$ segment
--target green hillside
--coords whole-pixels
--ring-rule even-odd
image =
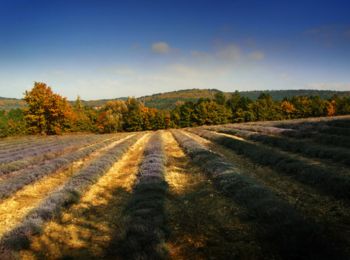
[[[198,100],[200,98],[213,98],[215,94],[220,91],[216,89],[189,89],[187,90],[182,90],[164,93],[156,94],[139,98],[146,106],[161,109],[170,109],[174,108],[177,102],[194,101]],[[247,97],[253,100],[257,99],[261,93],[267,93],[271,95],[274,100],[281,100],[286,97],[289,98],[293,96],[319,96],[324,99],[330,98],[336,94],[340,96],[350,96],[350,91],[342,91],[320,90],[268,90],[264,91],[243,91],[239,92],[241,96]],[[225,94],[228,98],[233,92],[225,92]]]
[[[221,90],[214,89],[188,89],[186,90],[181,90],[163,93],[161,93],[140,97],[138,99],[143,102],[146,106],[161,109],[171,109],[175,107],[178,102],[196,101],[200,98],[213,98],[215,94]],[[336,94],[340,96],[350,96],[350,91],[315,90],[268,90],[262,91],[239,91],[240,95],[255,100],[262,93],[267,93],[271,95],[274,100],[281,100],[285,97],[300,96],[319,96],[324,99],[330,98]],[[21,99],[7,98],[0,97],[0,110],[8,110],[14,108],[21,108],[25,106],[25,102]],[[99,107],[111,100],[126,99],[125,96],[121,98],[93,100],[83,101],[84,104],[91,107]],[[235,91],[225,93],[227,97]]]

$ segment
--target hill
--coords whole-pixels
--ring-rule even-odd
[[[220,92],[220,90],[214,89],[188,89],[184,90],[181,90],[169,92],[153,94],[153,95],[139,97],[138,99],[143,102],[146,106],[161,109],[171,109],[175,107],[178,102],[183,102],[190,101],[194,102],[201,98],[213,98],[216,93]],[[240,95],[254,100],[258,98],[261,93],[267,93],[271,95],[274,100],[281,100],[286,97],[289,98],[293,96],[319,96],[324,99],[330,98],[334,95],[345,96],[350,96],[350,91],[317,90],[307,90],[302,89],[298,90],[269,90],[247,91],[239,91]],[[25,106],[25,102],[20,99],[0,97],[0,110],[7,110],[15,108],[21,108]],[[122,98],[91,100],[83,100],[84,104],[91,107],[99,107],[109,101],[115,100],[126,99],[125,97],[120,97]],[[224,92],[227,97],[235,92]]]
[[[177,102],[196,101],[200,98],[213,98],[216,93],[221,91],[216,89],[189,89],[187,90],[182,90],[164,93],[161,93],[148,96],[140,97],[139,100],[143,101],[146,106],[161,109],[170,109],[174,108]],[[271,95],[274,100],[281,100],[286,97],[289,98],[295,96],[319,96],[324,99],[330,98],[336,94],[340,96],[350,96],[350,91],[343,91],[321,90],[266,90],[262,91],[241,91],[238,93],[242,96],[247,97],[253,100],[257,99],[261,93],[267,93]],[[228,98],[233,92],[224,92]]]

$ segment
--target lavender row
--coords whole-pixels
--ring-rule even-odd
[[[108,251],[108,258],[135,259],[165,259],[167,255],[164,245],[167,232],[165,216],[164,202],[167,192],[168,186],[164,179],[165,163],[163,144],[160,134],[155,133],[150,139],[145,149],[142,163],[140,166],[136,182],[133,191],[132,197],[128,203],[125,210],[127,214],[128,223],[126,223],[127,229],[124,237],[117,239],[113,239]]]
[[[254,143],[232,138],[209,131],[198,129],[191,129],[189,131],[199,135],[216,143],[224,146],[240,154],[242,154],[250,158],[253,162],[276,169],[279,173],[287,175],[295,179],[300,182],[310,186],[326,194],[331,195],[337,198],[349,201],[350,199],[350,176],[346,175],[345,176],[339,175],[335,172],[331,172],[325,168],[308,162],[275,149]]]
[[[209,176],[213,181],[216,188],[226,196],[247,209],[250,218],[259,225],[258,235],[263,242],[264,246],[268,247],[267,251],[271,254],[271,249],[274,249],[279,258],[286,259],[294,259],[295,256],[302,256],[306,259],[330,258],[335,255],[342,256],[342,249],[335,248],[332,241],[328,241],[324,239],[323,228],[311,221],[306,219],[301,215],[291,206],[277,197],[274,193],[264,186],[260,185],[253,179],[248,176],[241,174],[239,169],[227,162],[219,155],[209,150],[186,135],[178,131],[172,131],[173,135],[180,145],[196,164],[202,168]],[[274,254],[271,258],[276,258]]]
[[[140,138],[142,134],[137,134],[115,145],[107,151],[103,153],[100,157],[92,161],[89,165],[82,169],[62,186],[45,198],[42,203],[25,217],[22,223],[13,230],[3,236],[0,243],[3,254],[9,250],[21,249],[27,245],[28,245],[30,237],[40,231],[45,222],[58,216],[64,207],[65,209],[72,204],[78,202],[81,195],[112,167],[115,162],[119,160],[128,149],[132,145]]]
[[[251,132],[243,130],[238,130],[233,128],[221,127],[216,127],[214,130],[217,132],[224,133],[237,136],[251,140],[257,142],[265,144],[272,147],[276,147],[282,150],[286,151],[300,154],[307,157],[324,159],[331,160],[335,162],[350,166],[350,151],[344,148],[338,147],[337,148],[333,147],[326,146],[311,142],[305,142],[305,140],[300,140],[292,138],[276,136],[266,135],[254,132]]]
[[[14,193],[26,185],[30,184],[44,177],[54,173],[63,168],[68,166],[75,161],[79,160],[90,155],[92,153],[101,148],[105,147],[113,142],[121,139],[121,136],[117,136],[116,138],[110,139],[104,141],[75,152],[71,153],[50,161],[46,164],[42,165],[38,165],[37,167],[30,169],[25,169],[19,173],[21,174],[16,175],[11,178],[7,179],[0,183],[0,199],[3,199],[9,197]]]
[[[27,167],[33,166],[46,161],[51,160],[66,153],[70,153],[83,148],[87,146],[92,145],[105,140],[101,138],[91,139],[87,138],[83,140],[75,141],[69,143],[51,147],[44,150],[37,151],[29,156],[24,156],[24,158],[20,159],[21,157],[17,158],[17,160],[8,163],[0,164],[0,174],[6,174],[15,172]]]
[[[63,136],[42,136],[34,138],[28,137],[27,136],[25,140],[24,138],[19,138],[19,140],[10,144],[4,143],[0,147],[0,154],[6,153],[15,152],[19,150],[42,145],[48,143],[53,143],[62,140],[66,139],[70,139],[81,136],[83,137],[88,135],[65,135]],[[27,138],[30,140],[28,142]]]
[[[82,139],[71,140],[67,140],[51,145],[44,147],[36,147],[26,151],[20,152],[14,155],[11,155],[5,158],[0,158],[0,174],[3,173],[10,172],[14,170],[19,170],[21,165],[30,165],[30,162],[39,162],[42,160],[50,158],[50,154],[63,154],[66,149],[73,151],[90,144],[93,144],[107,139],[103,136],[89,136],[91,137],[86,137]]]
[[[35,155],[40,154],[41,150],[45,152],[46,149],[53,149],[58,146],[61,145],[68,145],[73,142],[84,142],[84,140],[92,141],[102,139],[106,137],[102,137],[95,135],[91,135],[89,136],[72,136],[51,141],[49,140],[45,143],[38,145],[33,145],[26,148],[20,149],[21,148],[14,150],[16,151],[5,151],[1,154],[0,155],[0,164],[17,160],[25,158],[27,156]]]

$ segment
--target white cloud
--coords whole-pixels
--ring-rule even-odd
[[[152,51],[159,54],[165,54],[170,52],[171,50],[171,48],[168,43],[164,42],[157,42],[153,43],[151,47],[152,47]]]
[[[248,55],[251,60],[260,61],[258,60],[262,60],[266,57],[265,56],[264,52],[260,51],[254,51],[252,52]]]

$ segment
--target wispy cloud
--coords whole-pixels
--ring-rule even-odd
[[[251,60],[254,60],[259,61],[264,59],[265,57],[265,56],[264,52],[260,51],[254,51],[252,52],[248,55]]]
[[[161,41],[162,42],[156,42],[152,44],[151,48],[154,53],[163,54],[169,53],[171,50],[171,48],[169,44],[165,42]]]

